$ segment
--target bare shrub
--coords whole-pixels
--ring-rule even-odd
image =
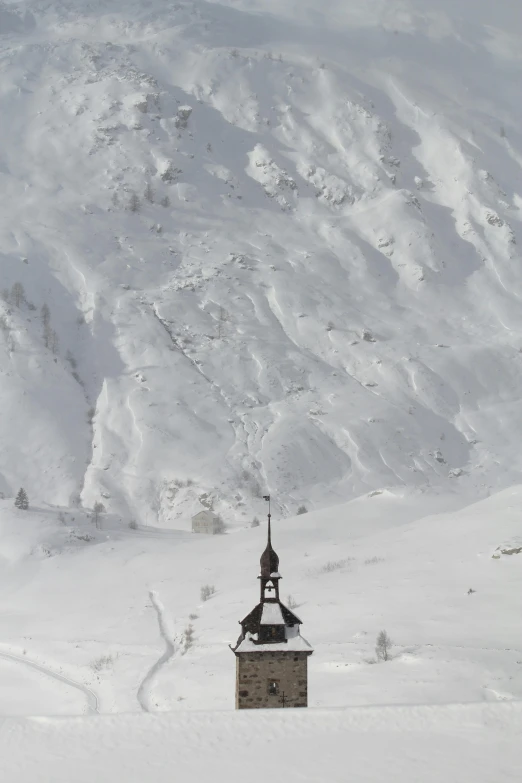
[[[138,524],[136,520],[132,519],[129,523],[129,528],[132,530],[137,530],[138,528]]]
[[[217,320],[217,338],[220,339],[224,336],[226,330],[225,328],[230,320],[230,316],[224,307],[220,306],[218,313]]]
[[[257,516],[256,516],[252,519],[251,526],[253,528],[260,526],[260,522]]]
[[[154,192],[152,187],[150,183],[149,182],[146,186],[144,193],[144,197],[149,203],[153,203],[154,201]]]
[[[381,557],[377,556],[373,556],[364,560],[365,565],[375,564],[379,563],[384,562],[385,559]]]
[[[382,630],[379,634],[376,641],[376,655],[378,660],[388,661],[390,658],[390,651],[393,643],[385,630]]]
[[[189,479],[185,480],[185,481],[181,479],[174,479],[172,483],[177,489],[181,489],[187,487],[189,487],[193,485],[193,480],[189,478]]]
[[[335,571],[340,570],[346,566],[354,559],[352,558],[345,558],[340,560],[334,561],[329,561],[319,568],[319,573],[330,573]]]
[[[95,524],[95,525],[98,529],[99,524],[99,520],[100,514],[104,512],[105,510],[105,506],[100,501],[96,501],[93,507],[93,516]]]
[[[189,615],[189,619],[191,620],[195,620],[199,618],[199,615],[196,613],[190,613]]]
[[[308,510],[306,506],[304,505],[300,505],[297,510],[297,515],[300,515],[308,513]]]
[[[98,658],[93,660],[90,665],[91,669],[96,672],[100,672],[111,668],[113,664],[113,659],[112,655],[103,655]]]
[[[140,202],[138,197],[136,193],[132,193],[129,200],[128,204],[128,208],[130,211],[135,213],[139,211],[140,207]]]
[[[10,301],[19,309],[26,301],[25,293],[23,285],[19,282],[15,282],[11,290],[10,297]]]
[[[183,636],[183,646],[185,652],[192,647],[194,640],[194,629],[191,623],[184,629]]]
[[[208,585],[201,586],[200,595],[202,601],[207,601],[211,596],[215,594],[216,591],[215,586],[206,584]]]

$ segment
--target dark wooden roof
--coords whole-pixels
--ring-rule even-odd
[[[259,633],[263,609],[263,606],[270,602],[261,602],[240,622],[244,633]],[[277,603],[280,607],[285,625],[288,626],[300,625],[302,622],[292,611],[279,601],[275,601],[271,603]]]

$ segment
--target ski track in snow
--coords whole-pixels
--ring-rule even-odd
[[[9,653],[4,652],[0,652],[0,658],[12,661],[33,669],[53,679],[77,690],[85,696],[89,713],[95,714],[99,714],[99,704],[97,695],[85,685],[56,672],[43,665],[29,659]]]
[[[165,619],[164,608],[155,591],[150,590],[149,594],[152,605],[156,612],[160,634],[165,643],[165,651],[150,669],[140,685],[137,692],[137,698],[141,708],[145,712],[155,712],[152,703],[152,696],[151,691],[152,685],[156,676],[162,668],[175,654],[175,647],[169,636]]]

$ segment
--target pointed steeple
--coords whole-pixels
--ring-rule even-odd
[[[279,576],[278,572],[279,564],[279,558],[272,546],[271,539],[271,514],[269,510],[268,517],[268,536],[267,545],[260,559],[260,565],[261,569],[260,576],[261,579],[270,579],[273,574],[277,574]]]
[[[251,643],[254,647],[258,644],[281,644],[286,645],[289,638],[299,634],[300,619],[280,601],[279,590],[279,582],[281,577],[278,570],[279,566],[279,558],[272,546],[271,537],[271,514],[269,505],[268,520],[267,545],[260,559],[261,572],[259,577],[260,583],[260,603],[241,621],[242,629],[242,634],[238,643],[245,638],[246,633],[253,635]],[[263,498],[270,502],[269,495]]]
[[[279,600],[279,558],[272,545],[271,536],[271,516],[269,504],[266,548],[260,558],[261,573],[259,577],[261,589],[260,603],[240,622],[241,632],[235,646],[230,646],[236,657],[236,708],[243,709],[274,707],[307,707],[307,658],[314,650],[300,634],[301,619]],[[264,496],[265,500],[270,503],[270,496]]]

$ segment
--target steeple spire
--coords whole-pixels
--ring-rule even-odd
[[[307,707],[307,658],[313,651],[310,645],[300,634],[301,620],[279,600],[279,558],[272,546],[270,496],[264,498],[269,504],[268,511],[267,544],[260,560],[261,572],[259,577],[261,589],[260,603],[240,622],[242,630],[235,647],[231,647],[236,656],[237,665],[236,684],[236,708],[241,709],[272,707]]]
[[[269,597],[278,598],[278,580],[280,576],[278,571],[279,567],[279,558],[272,546],[271,537],[271,524],[270,497],[269,495],[263,498],[269,502],[268,521],[268,528],[267,545],[260,559],[261,601],[267,597],[266,590],[274,591],[275,595]]]

